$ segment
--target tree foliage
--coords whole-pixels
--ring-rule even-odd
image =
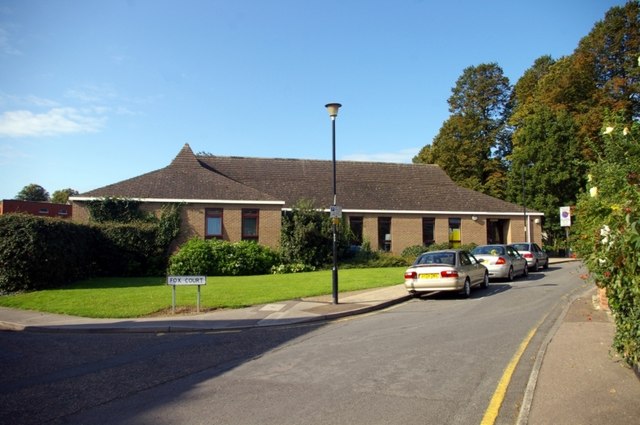
[[[49,194],[42,186],[35,184],[30,184],[26,186],[17,194],[15,199],[20,200],[26,201],[47,202],[49,199]]]
[[[332,256],[332,225],[328,214],[316,209],[311,201],[301,199],[290,211],[284,214],[282,222],[280,247],[282,260],[287,264],[302,264],[313,267],[320,267],[331,262]],[[349,230],[347,226],[337,225],[337,241],[339,257],[345,257],[349,246]]]
[[[59,190],[54,191],[51,197],[51,202],[54,203],[64,204],[68,203],[69,197],[74,196],[80,194],[76,190],[69,188]]]
[[[496,196],[502,196],[504,188],[503,184],[506,170],[498,153],[510,151],[509,136],[505,125],[508,114],[511,89],[508,78],[503,74],[503,70],[495,63],[467,67],[457,81],[448,102],[451,115],[441,128],[430,147],[426,147],[414,158],[414,162],[437,163],[458,185]]]

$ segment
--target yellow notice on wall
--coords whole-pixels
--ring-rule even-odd
[[[459,248],[461,245],[461,236],[460,229],[450,229],[449,236],[449,242],[452,248]]]

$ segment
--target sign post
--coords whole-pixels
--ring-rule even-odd
[[[167,276],[167,285],[172,286],[172,313],[175,314],[176,298],[176,286],[197,286],[197,311],[199,314],[200,308],[200,288],[202,285],[206,285],[206,276]]]
[[[561,227],[564,227],[565,229],[566,247],[567,245],[566,253],[567,258],[570,256],[568,247],[569,237],[569,229],[571,225],[571,207],[567,206],[563,206],[565,207],[560,207],[560,221]]]

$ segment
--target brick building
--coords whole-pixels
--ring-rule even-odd
[[[216,237],[231,241],[250,239],[269,246],[278,247],[282,212],[290,209],[303,199],[311,201],[316,207],[327,211],[333,201],[332,180],[333,162],[317,160],[229,157],[194,154],[186,144],[168,167],[69,198],[74,204],[74,220],[86,222],[90,219],[84,202],[105,197],[119,197],[139,200],[146,211],[158,211],[165,203],[183,203],[180,242],[194,236],[205,238]],[[527,239],[541,244],[541,213],[527,209],[526,216],[522,207],[457,185],[437,165],[337,161],[337,204],[342,207],[343,222],[353,230],[355,245],[367,240],[373,248],[399,253],[408,246],[433,243],[510,243],[525,240],[525,220],[528,226]]]
[[[38,216],[42,216],[64,218],[72,218],[72,205],[66,204],[61,204],[45,202],[26,201],[18,200],[2,200],[0,203],[0,215],[12,213],[24,213]]]

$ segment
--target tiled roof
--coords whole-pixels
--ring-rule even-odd
[[[300,199],[312,200],[315,206],[328,208],[332,203],[333,195],[332,162],[328,160],[319,160],[229,157],[205,155],[196,156],[186,144],[169,166],[159,170],[82,194],[83,197],[111,196],[141,198],[222,200],[285,201],[285,208],[290,208]],[[337,204],[346,210],[389,211],[476,212],[516,214],[523,210],[521,206],[500,200],[456,185],[438,165],[337,161]]]
[[[273,196],[228,178],[209,168],[198,160],[187,143],[169,166],[155,171],[81,194],[79,197],[112,197],[158,199],[202,200],[253,201],[278,201]]]
[[[336,169],[337,193],[337,203],[345,210],[395,211],[474,212],[519,213],[523,207],[475,191],[457,186],[439,166],[427,164],[408,164],[337,161]],[[332,162],[319,160],[246,158],[241,157],[199,156],[200,161],[224,175],[286,201],[286,207],[290,207],[302,198],[312,200],[317,207],[329,207],[332,203],[333,194],[332,171]]]

